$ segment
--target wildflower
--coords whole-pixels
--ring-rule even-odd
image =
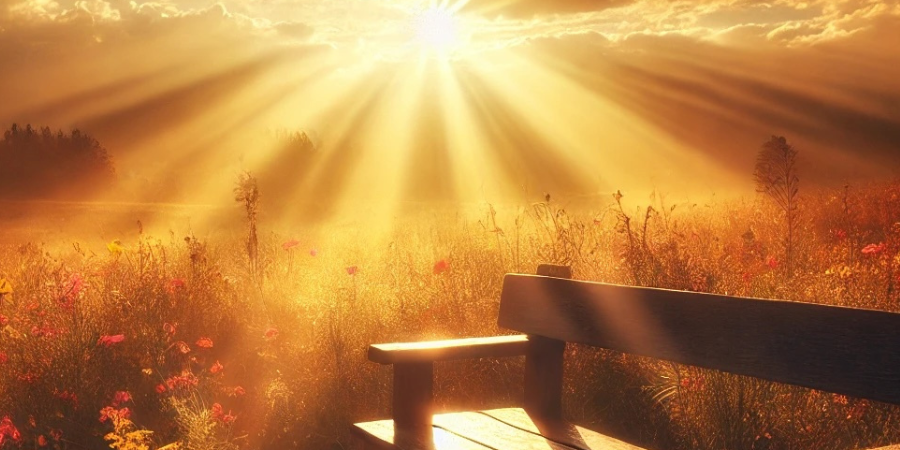
[[[223,424],[229,424],[233,423],[236,419],[236,416],[232,415],[230,410],[229,413],[223,416],[221,420]]]
[[[277,328],[271,327],[266,330],[264,334],[264,336],[265,340],[270,341],[271,341],[275,340],[278,336],[279,332]]]
[[[4,416],[2,420],[0,420],[0,446],[2,446],[7,437],[9,438],[16,442],[17,442],[21,439],[21,435],[17,428],[14,425],[9,417],[10,416]]]
[[[213,419],[218,420],[224,415],[222,406],[218,403],[214,403],[211,407],[211,414],[213,418]]]
[[[347,273],[352,276],[354,276],[358,271],[358,267],[356,266],[350,266],[346,268]]]
[[[841,229],[836,229],[838,230],[833,230],[833,233],[835,237],[839,240],[844,240],[847,238],[847,234],[845,230]]]
[[[299,241],[295,239],[290,239],[292,240],[287,241],[282,244],[282,248],[286,251],[290,250],[298,246],[300,243]]]
[[[156,385],[155,390],[158,394],[163,394],[167,389],[165,385],[161,383]]]
[[[184,278],[172,278],[168,283],[166,289],[168,293],[173,295],[180,290],[184,289],[186,284]]]
[[[102,345],[106,347],[110,347],[114,344],[121,343],[126,338],[122,333],[117,335],[102,335],[98,340],[98,345]]]
[[[246,394],[245,389],[241,386],[234,386],[233,390],[231,395],[236,396],[241,396]]]
[[[0,364],[4,364],[8,362],[8,355],[4,352],[0,352]]]
[[[775,257],[771,256],[769,257],[768,257],[766,262],[767,266],[771,269],[775,269],[779,266],[779,262]]]
[[[126,391],[117,391],[115,394],[114,399],[111,406],[118,406],[122,403],[124,403],[132,400],[131,394]]]
[[[2,315],[0,315],[0,327],[6,326],[9,322],[9,320],[6,316]]]
[[[184,342],[183,341],[179,341],[172,345],[174,345],[180,353],[185,354],[189,353],[191,350],[189,346]]]
[[[862,253],[868,255],[875,255],[880,253],[886,250],[886,244],[882,242],[878,244],[870,244],[862,249]]]
[[[127,418],[126,414],[130,415],[130,412],[127,407],[120,411],[114,407],[110,406],[106,406],[100,410],[100,416],[98,420],[102,423],[108,420],[112,420],[114,421],[120,417]],[[124,410],[125,414],[120,414]]]
[[[449,270],[449,263],[445,260],[443,259],[437,262],[436,262],[433,268],[433,272],[435,275],[440,274]]]
[[[309,256],[316,257],[318,253],[319,252],[315,249],[311,249],[309,253],[311,255]]]
[[[176,331],[176,325],[175,325],[168,323],[164,323],[163,325],[163,329],[166,334],[170,335],[174,335]]]
[[[39,435],[37,439],[37,442],[38,446],[43,447],[47,445],[47,440],[44,435]]]
[[[224,367],[218,360],[210,367],[209,371],[214,374],[219,372],[224,369]]]
[[[62,430],[56,429],[51,429],[49,432],[50,437],[55,441],[60,441],[62,437]]]
[[[107,244],[107,248],[111,255],[117,256],[124,252],[124,248],[119,240],[114,240]]]
[[[204,348],[212,348],[213,346],[213,341],[210,339],[206,337],[201,337],[196,341],[196,345],[199,347]]]

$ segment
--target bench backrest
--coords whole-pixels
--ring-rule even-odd
[[[562,341],[579,343],[696,366],[900,405],[900,314],[894,313],[803,303],[742,298],[717,295],[615,285],[530,275],[509,274],[504,278],[498,325],[520,332]]]

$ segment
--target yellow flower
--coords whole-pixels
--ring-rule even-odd
[[[11,294],[14,292],[11,284],[5,279],[0,278],[0,296],[7,294]]]
[[[119,240],[113,240],[113,241],[107,244],[107,247],[111,255],[120,255],[124,250],[124,248]]]

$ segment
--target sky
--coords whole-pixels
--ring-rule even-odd
[[[31,123],[66,129],[76,126],[96,136],[113,153],[121,178],[128,180],[166,179],[201,196],[216,196],[242,170],[262,171],[280,163],[277,146],[253,139],[274,129],[301,129],[312,135],[322,155],[295,180],[271,194],[293,199],[350,198],[396,203],[411,200],[495,201],[501,198],[540,198],[547,192],[573,196],[654,190],[700,194],[752,193],[753,165],[759,148],[774,135],[785,136],[799,152],[801,178],[804,185],[838,185],[896,176],[900,167],[900,1],[835,0],[783,1],[707,0],[478,0],[441,2],[412,0],[183,0],[141,2],[136,0],[0,0],[0,123]]]

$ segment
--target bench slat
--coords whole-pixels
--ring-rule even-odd
[[[520,332],[610,349],[847,395],[900,404],[900,314],[803,303],[740,298],[648,288],[641,288],[527,275],[509,274],[504,279],[499,320],[500,326]]]
[[[509,425],[486,415],[475,412],[462,412],[445,414],[434,416],[433,421],[435,426],[446,430],[489,447],[506,450],[575,450],[568,446],[551,441],[541,436]]]
[[[503,357],[524,355],[528,345],[528,338],[524,335],[471,338],[436,341],[429,341],[405,343],[375,344],[369,346],[368,360],[382,364],[441,361],[489,357]]]
[[[574,448],[590,450],[596,449],[611,450],[644,450],[639,447],[603,434],[564,422],[555,422],[547,423],[535,422],[522,408],[508,408],[483,411],[483,414],[518,428],[547,437],[554,441],[562,443]]]
[[[381,420],[378,421],[354,424],[351,430],[353,434],[366,444],[366,449],[393,450],[398,450],[394,442],[394,426],[392,420]],[[433,430],[434,444],[434,450],[494,450],[458,436],[444,430],[438,428]]]

